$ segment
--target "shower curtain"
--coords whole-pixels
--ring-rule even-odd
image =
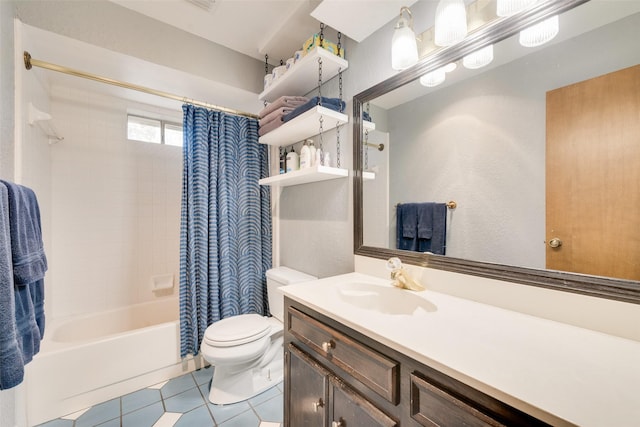
[[[181,357],[191,354],[197,355],[206,327],[216,321],[231,316],[250,313],[266,314],[268,309],[265,272],[271,265],[271,236],[270,191],[268,187],[259,185],[258,179],[268,176],[268,148],[258,143],[258,120],[209,110],[191,105],[183,105],[183,129],[184,133],[180,255],[180,313]]]

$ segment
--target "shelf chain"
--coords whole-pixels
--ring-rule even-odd
[[[368,133],[369,133],[368,129],[364,129],[364,141],[363,145],[364,151],[364,168],[365,172],[369,168],[368,163]],[[366,104],[366,111],[369,115],[370,106],[370,104],[368,101]]]
[[[337,154],[336,152],[337,163],[337,167],[340,168],[341,166],[341,151],[340,136],[341,126],[339,123],[336,128],[337,139],[336,146]],[[344,112],[342,107],[343,91],[343,85],[342,68],[339,68],[338,74],[339,78],[339,95],[340,109],[340,113]],[[343,35],[339,31],[337,35],[338,39],[338,56],[341,48],[341,36]]]
[[[267,75],[269,74],[268,65],[268,54],[265,54],[265,75]],[[263,102],[264,107],[266,107],[268,103],[267,104],[266,98]]]
[[[322,84],[322,59],[320,56],[318,59],[318,100],[317,105],[322,107],[322,90],[321,92]],[[319,139],[320,137],[319,147],[322,153],[321,157],[324,158],[323,133],[323,117],[320,113],[319,118]],[[321,23],[321,40],[322,38],[322,31],[324,27]]]

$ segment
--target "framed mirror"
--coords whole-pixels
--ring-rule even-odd
[[[542,2],[512,16],[496,19],[479,27],[458,44],[423,54],[417,64],[354,97],[354,254],[384,259],[395,256],[410,264],[640,304],[640,68],[640,52],[634,41],[640,39],[640,1],[563,0]],[[424,202],[444,206],[451,201],[456,203],[446,208],[442,222],[444,243],[440,252],[420,246],[406,251],[399,238],[399,206]],[[557,15],[560,29],[552,41],[538,47],[524,47],[520,42],[521,31]],[[484,67],[464,67],[465,57],[492,44],[493,60]],[[438,85],[429,80],[435,70],[446,77]]]

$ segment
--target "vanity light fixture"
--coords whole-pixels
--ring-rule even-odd
[[[439,85],[445,81],[446,77],[446,72],[445,70],[446,66],[437,69],[424,75],[420,78],[420,82],[423,86],[430,87],[434,87]]]
[[[483,67],[489,64],[494,60],[494,54],[493,43],[480,49],[468,55],[463,58],[463,66],[468,69],[478,69]]]
[[[435,23],[435,30],[434,43],[438,46],[449,46],[457,43],[463,40],[467,34],[467,17],[465,4],[463,0],[440,0],[436,8]]]
[[[534,47],[542,45],[553,39],[559,33],[559,21],[558,14],[554,16],[521,31],[519,38],[520,44],[525,47]]]
[[[536,0],[497,0],[497,9],[496,14],[500,17],[505,17],[513,15],[525,9],[535,3],[536,3]]]
[[[446,73],[449,73],[455,71],[457,68],[457,64],[454,62],[452,62],[443,67],[443,68]]]
[[[400,17],[396,24],[392,40],[392,68],[395,70],[403,70],[415,64],[418,60],[418,54],[416,36],[413,27],[413,20],[412,15],[408,7],[402,7],[400,10]],[[404,11],[408,16],[408,21],[404,16]]]

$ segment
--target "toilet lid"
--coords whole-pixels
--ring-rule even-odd
[[[267,318],[257,314],[244,314],[223,319],[209,326],[205,332],[204,341],[211,346],[224,347],[228,347],[248,343],[259,339],[268,334],[271,328]]]

